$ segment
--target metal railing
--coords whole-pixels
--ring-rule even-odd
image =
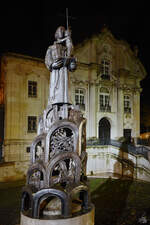
[[[150,148],[146,147],[148,146],[140,145],[135,145],[125,142],[120,142],[115,140],[109,139],[105,138],[107,139],[99,139],[91,140],[87,140],[87,146],[94,146],[109,145],[120,148],[122,150],[125,152],[137,155],[141,155],[145,158],[148,159],[148,153],[150,152]]]
[[[81,104],[77,103],[79,104],[75,104],[78,105],[80,110],[85,111],[85,104]]]
[[[91,139],[87,140],[86,144],[88,145],[86,146],[91,146],[96,145],[94,146],[103,145],[110,145],[110,139],[108,138],[109,139],[105,138],[106,139],[101,138],[99,139]]]
[[[150,137],[146,138],[138,138],[137,140],[137,144],[141,145],[148,146],[150,147]]]
[[[109,105],[105,105],[107,106],[100,105],[100,111],[103,112],[111,112],[111,106]]]

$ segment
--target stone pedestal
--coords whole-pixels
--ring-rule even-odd
[[[62,219],[36,219],[25,216],[22,212],[21,215],[21,221],[20,225],[94,225],[94,219],[95,213],[94,206],[92,206],[92,208],[89,212],[81,214],[81,215],[74,216],[70,218]]]

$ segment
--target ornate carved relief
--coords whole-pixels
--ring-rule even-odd
[[[55,154],[56,154],[67,151],[68,152],[73,152],[74,150],[74,139],[72,130],[68,128],[64,127],[64,128],[61,127],[54,131],[50,139],[50,158]]]

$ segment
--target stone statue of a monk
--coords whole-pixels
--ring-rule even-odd
[[[55,34],[55,38],[56,40],[53,45],[49,46],[46,53],[45,60],[46,67],[51,71],[50,82],[50,89],[49,96],[48,105],[51,105],[59,103],[69,103],[68,90],[68,71],[74,71],[76,68],[76,63],[75,58],[73,58],[71,54],[73,49],[73,46],[70,34],[70,32],[63,27],[61,26],[59,27],[58,27]]]

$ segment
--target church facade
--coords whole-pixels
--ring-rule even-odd
[[[140,91],[141,93],[140,81],[146,76],[146,72],[143,66],[137,56],[137,48],[133,52],[130,47],[126,42],[115,39],[111,32],[106,28],[97,36],[96,36],[76,47],[76,57],[79,62],[78,69],[75,73],[71,74],[72,89],[72,98],[75,104],[79,103],[84,109],[85,116],[87,119],[87,138],[95,137],[103,140],[117,139],[123,136],[137,138],[140,134]]]
[[[140,82],[146,75],[146,71],[137,56],[137,48],[133,52],[127,43],[121,40],[117,40],[107,28],[104,28],[99,35],[94,36],[75,47],[74,54],[77,59],[77,70],[74,72],[70,72],[69,79],[70,102],[82,111],[84,116],[87,120],[87,140],[99,140],[100,145],[109,145],[110,140],[118,140],[122,137],[133,138],[136,142],[136,138],[140,136],[140,95],[141,91]],[[20,178],[26,171],[29,161],[30,145],[38,130],[38,121],[41,114],[46,107],[48,101],[49,85],[49,72],[45,66],[44,60],[16,54],[9,53],[3,55],[1,59],[1,83],[3,87],[3,101],[1,105],[4,109],[4,129],[2,141],[3,143],[3,163],[0,177],[8,177],[8,170],[10,177]]]

